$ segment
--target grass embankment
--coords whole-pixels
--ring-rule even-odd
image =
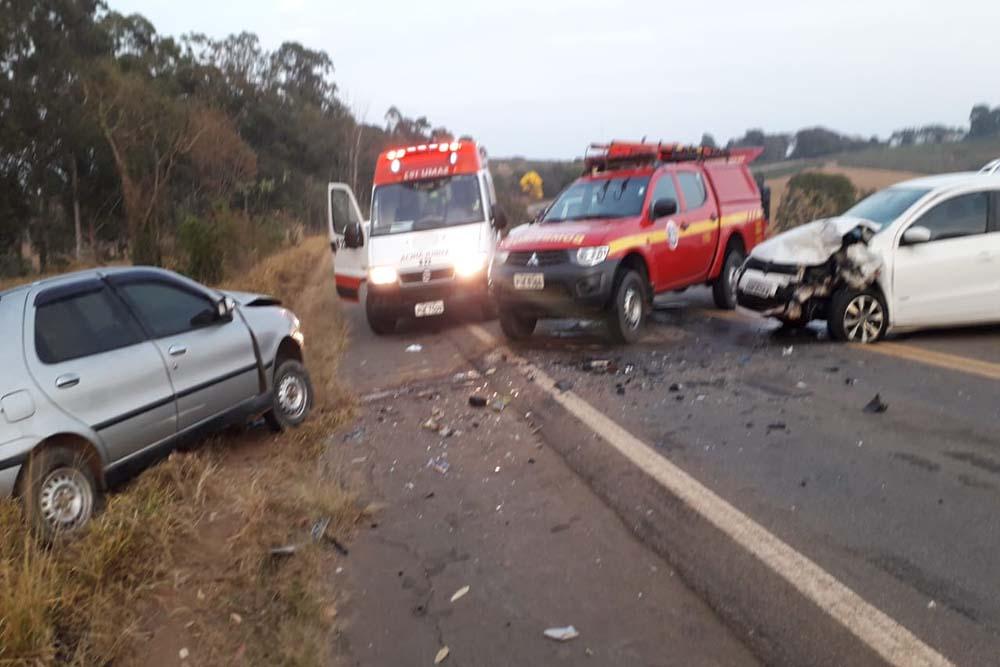
[[[274,294],[300,316],[307,342],[306,361],[316,388],[316,404],[311,418],[302,428],[275,437],[261,428],[225,434],[189,453],[175,453],[109,497],[106,506],[78,539],[47,550],[26,533],[20,509],[13,501],[0,501],[0,665],[203,664],[324,664],[327,657],[329,628],[335,614],[326,571],[333,554],[328,542],[311,540],[310,528],[317,519],[330,518],[327,536],[343,536],[359,516],[353,496],[335,481],[322,455],[327,436],[350,412],[350,401],[337,383],[336,368],[345,333],[335,305],[328,245],[317,237],[261,262],[256,269],[227,287]],[[272,546],[300,544],[293,556],[272,557]]]

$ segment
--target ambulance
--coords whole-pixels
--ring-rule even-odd
[[[430,142],[390,149],[379,155],[375,170],[370,219],[364,220],[352,189],[344,183],[328,184],[328,219],[331,247],[334,253],[336,290],[341,299],[364,304],[369,326],[376,335],[391,334],[401,319],[438,317],[455,310],[477,310],[488,318],[494,312],[487,285],[487,272],[506,220],[500,212],[485,150],[470,140]]]

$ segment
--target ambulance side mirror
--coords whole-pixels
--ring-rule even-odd
[[[494,208],[492,225],[494,229],[503,230],[507,228],[509,223],[506,214],[498,208]]]
[[[672,198],[662,198],[655,201],[652,206],[651,213],[652,220],[657,220],[661,218],[676,214],[678,210],[678,205],[676,200]]]
[[[344,245],[348,248],[361,248],[364,244],[364,236],[362,226],[360,223],[355,222],[347,224],[344,231]]]

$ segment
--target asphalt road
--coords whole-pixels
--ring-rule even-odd
[[[789,334],[749,314],[714,311],[708,291],[697,289],[661,300],[641,344],[621,349],[604,344],[599,328],[573,323],[548,324],[532,341],[509,349],[667,460],[889,618],[931,653],[960,665],[1000,665],[1000,570],[995,556],[1000,539],[996,509],[1000,494],[1000,327],[901,336],[868,349],[827,342],[820,327]],[[824,607],[760,562],[760,555],[736,543],[652,481],[652,473],[623,458],[548,393],[528,384],[517,400],[518,411],[535,413],[542,439],[630,529],[633,535],[673,566],[685,582],[760,660],[774,664],[910,664],[915,660],[871,640],[843,619],[853,613]],[[502,341],[495,323],[430,322],[404,326],[393,336],[377,339],[366,330],[361,309],[345,307],[354,337],[343,368],[360,393],[445,377],[476,362]],[[887,408],[883,413],[864,410],[877,394]]]

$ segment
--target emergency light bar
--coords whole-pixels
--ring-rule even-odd
[[[442,153],[458,151],[462,145],[460,142],[444,142],[440,143],[435,143],[415,145],[388,151],[385,154],[386,159],[390,161],[403,158],[408,154],[438,151]]]
[[[742,163],[749,163],[764,153],[762,148],[746,148],[724,149],[692,145],[656,143],[613,141],[607,144],[592,143],[585,154],[585,168],[587,172],[596,171],[605,171],[613,167],[620,167],[631,164],[638,165],[653,163],[667,163],[710,160],[729,160]]]

